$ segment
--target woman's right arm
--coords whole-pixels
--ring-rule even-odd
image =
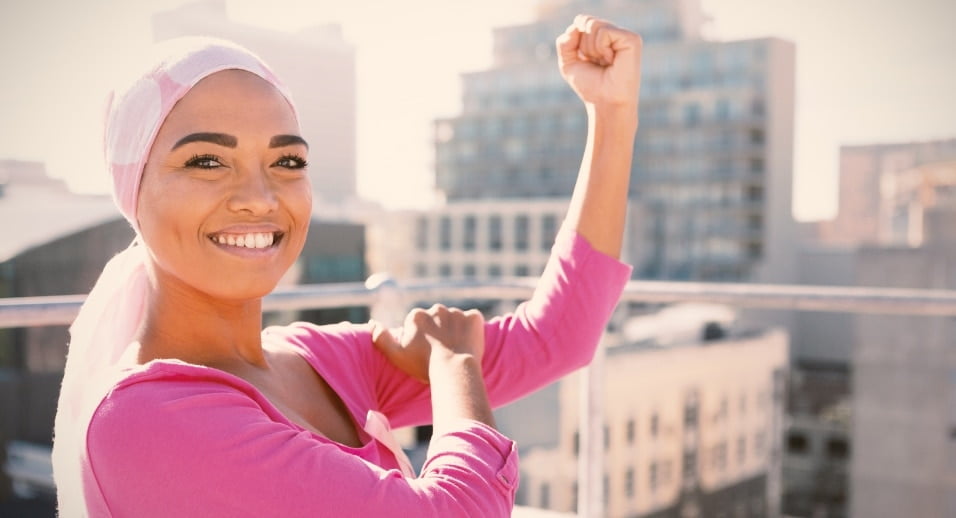
[[[458,419],[470,419],[494,427],[494,420],[482,374],[482,364],[485,342],[483,316],[476,310],[465,311],[436,304],[427,310],[417,309],[410,312],[406,318],[401,339],[397,339],[383,327],[378,327],[372,332],[378,348],[391,363],[409,375],[431,385],[431,404],[434,433],[440,434]]]
[[[517,482],[517,456],[515,444],[478,419],[486,412],[481,404],[457,408],[456,386],[467,389],[457,376],[475,374],[461,357],[451,355],[448,364],[436,364],[437,381],[447,374],[452,402],[439,402],[435,413],[443,416],[441,431],[436,431],[420,478],[406,479],[396,470],[385,470],[341,449],[335,445],[270,418],[254,400],[234,387],[219,382],[179,380],[135,384],[115,390],[94,415],[88,434],[89,470],[86,491],[93,515],[150,517],[171,516],[235,517],[250,516],[328,517],[349,516],[510,516]]]

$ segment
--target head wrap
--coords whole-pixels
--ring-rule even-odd
[[[108,262],[70,329],[71,339],[55,422],[53,465],[61,516],[87,516],[89,512],[84,494],[84,476],[89,476],[86,442],[87,429],[93,414],[110,389],[121,376],[120,361],[144,321],[149,285],[145,264],[146,252],[138,237],[137,204],[140,182],[152,144],[165,119],[178,101],[199,81],[216,72],[229,69],[245,70],[261,77],[276,87],[295,109],[289,92],[258,57],[238,45],[217,39],[191,37],[166,41],[154,46],[152,58],[146,62],[151,68],[127,81],[111,95],[106,119],[104,145],[106,162],[113,181],[113,197],[123,215],[137,232],[133,244]]]

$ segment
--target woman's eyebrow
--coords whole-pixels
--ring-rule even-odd
[[[220,133],[204,132],[200,132],[187,135],[176,142],[170,150],[174,150],[186,144],[194,142],[207,142],[218,145],[231,148],[237,147],[237,138],[231,135]]]
[[[270,139],[269,147],[272,148],[283,147],[293,145],[302,145],[308,148],[308,144],[302,137],[295,135],[276,135]]]

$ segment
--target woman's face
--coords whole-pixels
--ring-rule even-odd
[[[311,212],[311,187],[306,168],[307,146],[299,135],[298,125],[287,101],[270,83],[246,71],[227,70],[205,77],[177,103],[161,126],[150,152],[141,183],[137,211],[140,230],[151,256],[155,278],[160,288],[173,286],[227,301],[260,297],[270,292],[299,255],[306,238]]]

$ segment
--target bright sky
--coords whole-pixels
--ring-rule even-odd
[[[796,42],[798,54],[795,159],[795,216],[802,220],[826,217],[834,213],[838,145],[846,143],[894,142],[956,137],[956,1],[939,0],[701,0],[712,19],[706,34],[718,39],[776,36]],[[226,0],[230,16],[237,21],[290,31],[315,23],[338,22],[358,51],[358,169],[360,194],[393,205],[396,191],[405,200],[428,200],[432,182],[431,119],[459,112],[460,72],[485,68],[490,64],[492,27],[532,21],[534,0],[486,0],[466,3],[437,0],[338,0],[280,0],[258,1]],[[77,190],[103,190],[107,184],[100,162],[101,113],[110,70],[129,60],[130,51],[150,42],[149,15],[182,4],[184,0],[33,0],[3,3],[0,14],[0,157],[46,161],[50,174],[65,178]]]

